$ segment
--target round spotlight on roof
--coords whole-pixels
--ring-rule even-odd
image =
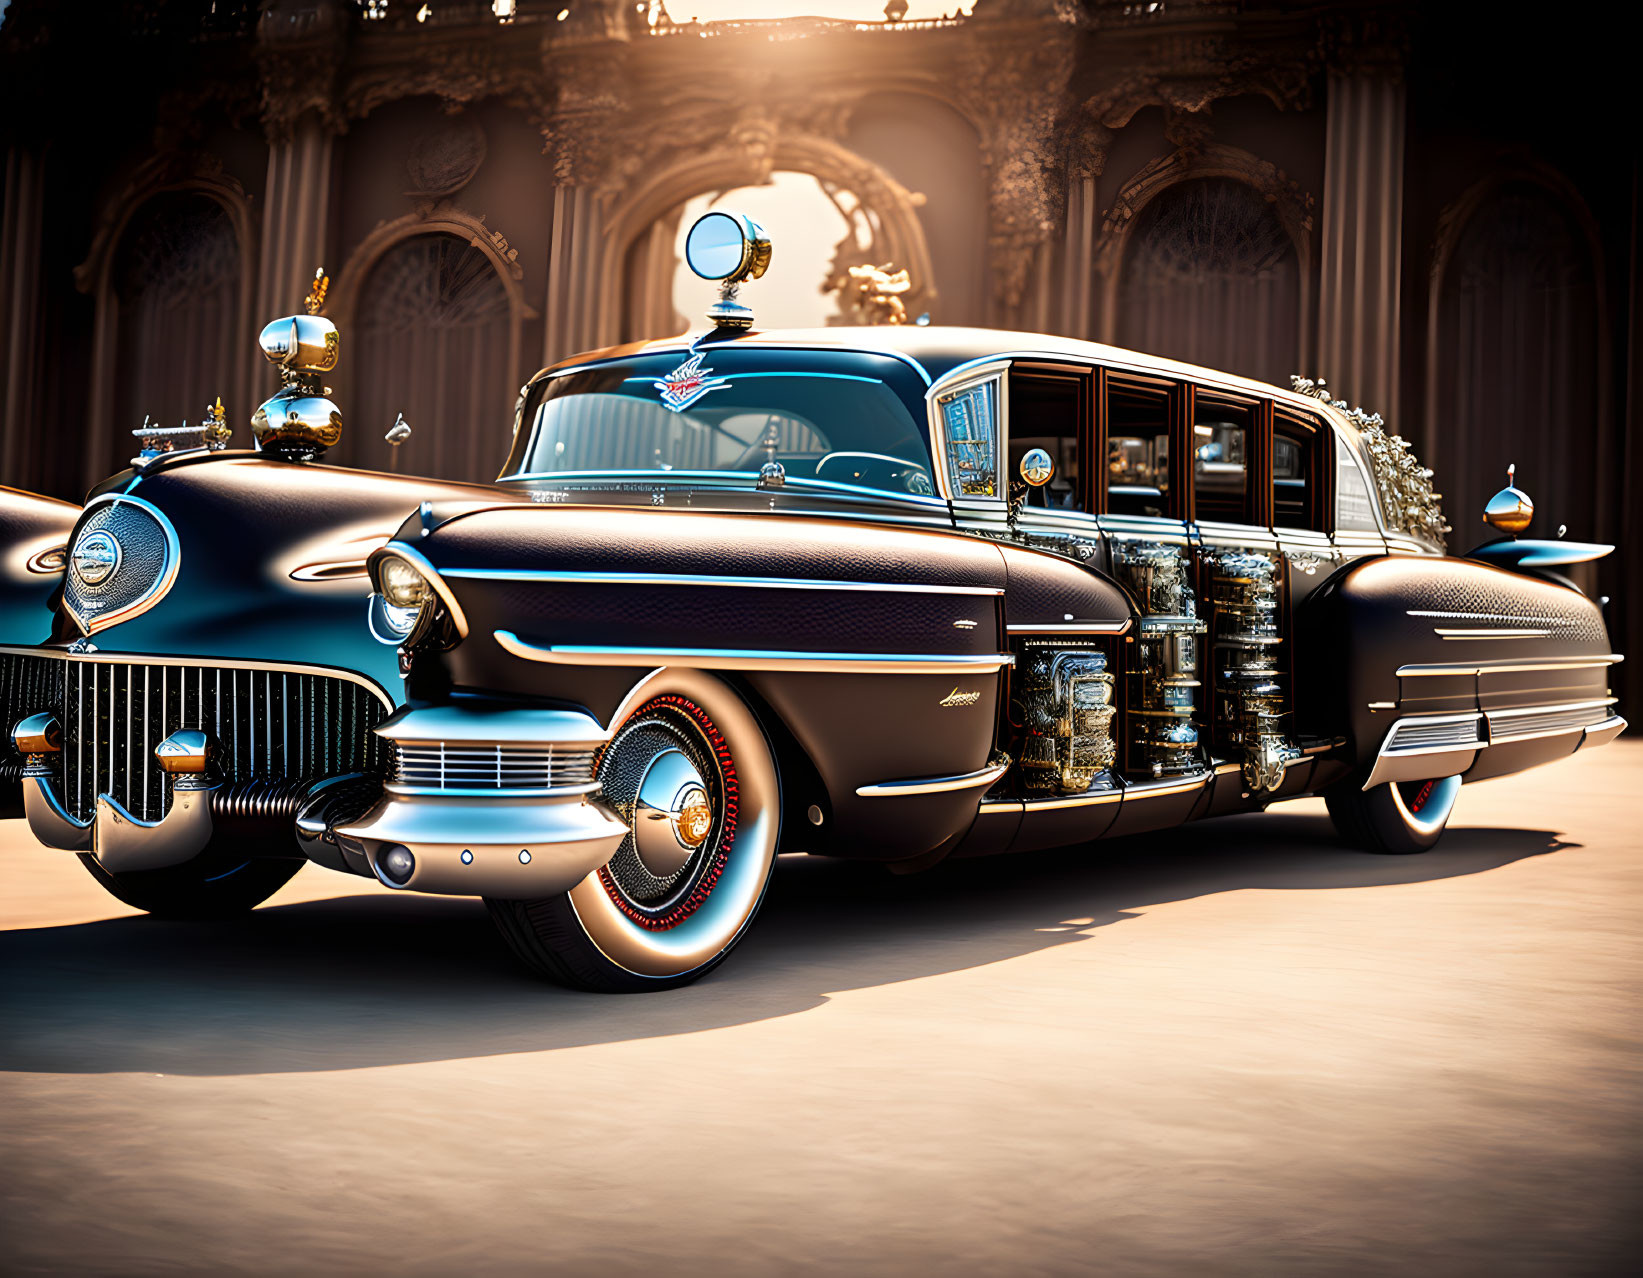
[[[753,312],[736,301],[739,285],[744,281],[761,277],[769,265],[772,254],[771,240],[761,226],[747,215],[712,210],[695,221],[686,237],[685,258],[691,270],[703,279],[721,281],[721,298],[707,311],[707,318],[720,328],[748,328],[753,324]]]

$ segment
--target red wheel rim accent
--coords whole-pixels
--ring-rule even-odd
[[[601,883],[617,908],[634,923],[650,931],[666,931],[678,925],[695,912],[708,898],[726,866],[736,831],[738,804],[738,791],[736,775],[728,744],[706,713],[686,698],[673,694],[666,694],[653,699],[636,711],[633,718],[660,707],[675,709],[689,718],[703,734],[719,767],[724,791],[721,835],[710,862],[686,898],[661,915],[647,914],[633,905],[620,890],[607,866],[598,871]]]

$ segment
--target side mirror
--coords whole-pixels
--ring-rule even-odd
[[[1022,457],[1019,464],[1019,473],[1024,482],[1035,488],[1042,487],[1050,482],[1055,472],[1055,464],[1049,453],[1044,449],[1036,447],[1027,451]]]

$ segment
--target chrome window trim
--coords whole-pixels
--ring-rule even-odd
[[[327,676],[354,683],[373,695],[391,712],[400,708],[385,689],[369,677],[347,669],[313,664],[204,656],[197,654],[129,653],[107,652],[93,648],[83,653],[71,652],[59,649],[0,645],[0,653],[47,658],[69,662],[84,662],[135,665],[172,665]]]
[[[180,568],[180,543],[174,528],[167,516],[157,507],[143,499],[123,493],[106,493],[86,503],[79,516],[68,546],[68,559],[65,565],[65,583],[73,565],[73,553],[89,515],[101,506],[125,502],[140,507],[155,520],[161,531],[165,547],[165,561],[154,583],[134,601],[121,608],[97,614],[88,619],[82,618],[68,603],[65,588],[62,609],[73,620],[84,635],[88,636],[141,615],[165,598],[173,584]]]
[[[494,630],[495,641],[509,654],[527,660],[551,664],[621,667],[679,666],[711,670],[845,673],[990,674],[1014,663],[1013,654],[964,655],[831,653],[753,649],[669,649],[591,645],[535,645],[521,639],[510,630]]]
[[[855,792],[858,797],[866,798],[915,796],[975,789],[988,787],[1008,770],[1010,762],[989,766],[971,773],[948,776],[877,783],[858,787]]]
[[[1003,588],[919,583],[869,582],[840,580],[728,575],[523,569],[451,568],[444,571],[446,577],[456,579],[491,580],[580,584],[669,585],[719,587],[743,587],[930,594],[998,597],[1004,594]]]

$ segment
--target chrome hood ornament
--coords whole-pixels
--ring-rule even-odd
[[[315,461],[341,439],[342,425],[340,410],[326,397],[330,389],[322,384],[322,375],[335,369],[340,353],[340,336],[334,324],[320,315],[330,280],[320,268],[306,300],[307,314],[282,318],[269,323],[260,333],[259,344],[265,357],[279,369],[283,387],[252,414],[252,429],[257,449],[289,461]]]

